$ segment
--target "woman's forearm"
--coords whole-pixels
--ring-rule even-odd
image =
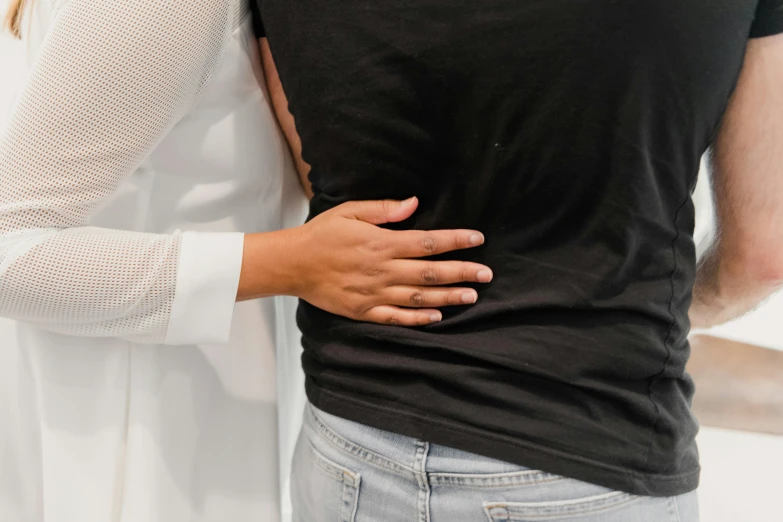
[[[280,231],[264,233],[246,234],[244,241],[244,251],[237,295],[237,301],[241,301],[278,295],[297,295],[296,284],[297,261],[295,255],[297,248],[298,235],[301,231],[297,228]]]
[[[70,0],[52,19],[44,42],[0,132],[0,314],[60,334],[88,337],[113,337],[148,343],[187,344],[223,341],[228,329],[217,328],[200,337],[204,329],[188,328],[189,324],[200,323],[201,314],[182,309],[180,297],[198,310],[201,296],[214,302],[211,282],[183,274],[182,265],[198,266],[199,255],[225,240],[197,233],[150,234],[90,226],[94,217],[201,98],[224,54],[217,52],[232,32],[231,2],[168,3],[151,0],[100,3],[89,0]],[[214,278],[215,286],[225,290],[229,307],[236,281],[224,275],[229,272],[236,276],[236,266],[227,261],[225,271]],[[222,249],[227,259],[237,261],[242,238],[231,237]],[[111,13],[111,24],[95,13]],[[183,27],[197,27],[198,31],[179,31]]]

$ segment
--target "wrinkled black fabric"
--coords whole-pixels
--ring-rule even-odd
[[[449,0],[263,0],[260,5],[266,32],[303,143],[304,159],[312,165],[313,216],[348,200],[420,197],[420,210],[399,228],[475,228],[486,233],[486,246],[445,256],[484,263],[494,268],[494,282],[480,286],[477,305],[446,309],[441,324],[415,329],[352,322],[302,302],[298,318],[304,337],[308,397],[320,409],[366,424],[633,493],[659,496],[686,493],[698,485],[697,425],[689,409],[694,386],[684,368],[689,355],[687,314],[695,272],[692,192],[702,155],[711,141],[738,78],[748,38],[783,32],[783,0]]]

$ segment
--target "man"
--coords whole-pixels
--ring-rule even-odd
[[[419,195],[423,209],[407,225],[419,228],[463,226],[481,229],[488,239],[485,247],[469,256],[492,267],[496,277],[473,308],[445,314],[442,324],[409,333],[392,327],[363,327],[326,314],[303,302],[300,308],[309,399],[333,423],[374,445],[373,440],[348,420],[409,438],[534,468],[638,496],[681,502],[691,520],[699,470],[690,400],[694,389],[687,373],[689,314],[695,327],[711,326],[745,313],[780,287],[783,273],[783,94],[783,4],[780,0],[629,2],[484,2],[466,6],[437,1],[377,3],[264,0],[260,13],[268,39],[261,42],[273,96],[290,142],[314,186],[313,215],[349,199]],[[691,193],[702,154],[711,145],[719,233],[696,271]],[[377,502],[362,502],[365,520],[397,520],[376,506],[393,506],[394,513],[436,513],[452,521],[448,506],[440,506],[426,475],[419,477],[421,503],[380,490],[369,467],[363,474],[362,491]],[[301,481],[298,499],[305,513],[326,512],[315,491],[322,483]],[[305,438],[337,466],[366,468],[345,454],[327,452],[329,446],[312,429]],[[314,464],[301,454],[301,474]]]

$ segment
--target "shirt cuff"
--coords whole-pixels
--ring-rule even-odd
[[[178,266],[176,289],[166,336],[165,344],[170,345],[227,343],[229,339],[241,268],[244,242],[244,233],[223,233],[185,232],[182,236]]]

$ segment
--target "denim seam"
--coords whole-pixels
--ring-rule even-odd
[[[320,454],[314,446],[310,443],[310,452],[312,460],[315,466],[325,473],[332,479],[343,485],[343,493],[342,491],[340,518],[341,522],[355,522],[356,513],[358,509],[358,494],[361,481],[361,475],[350,471],[342,467]]]
[[[344,483],[354,488],[358,488],[359,478],[359,474],[351,472],[342,468],[319,453],[311,444],[310,449],[313,460],[316,466],[336,480]]]
[[[429,444],[422,441],[416,441],[416,449],[413,466],[415,471],[415,477],[419,487],[418,498],[418,522],[430,522],[430,489],[426,469],[429,450]]]
[[[681,517],[679,512],[679,508],[677,500],[674,496],[669,499],[669,504],[670,512],[672,516],[674,522],[681,522]]]
[[[561,476],[539,471],[533,470],[500,474],[474,475],[461,476],[458,474],[429,473],[430,485],[435,486],[467,487],[484,488],[496,488],[518,486],[535,485],[555,482],[569,479]]]
[[[355,522],[358,507],[359,495],[358,496],[361,479],[361,475],[356,474],[353,485],[350,485],[344,481],[343,494],[343,520],[346,522]]]
[[[340,436],[325,424],[309,406],[308,411],[319,430],[331,443],[339,449],[348,453],[353,456],[376,466],[387,469],[404,476],[409,477],[416,474],[414,470],[402,464],[371,451]]]
[[[490,522],[511,522],[510,514],[508,510],[503,506],[496,506],[492,508],[493,504],[489,502],[484,502],[483,507],[486,514]]]
[[[527,521],[533,519],[538,519],[542,520],[580,515],[592,515],[610,510],[630,503],[639,501],[642,497],[622,493],[614,497],[590,502],[586,498],[584,502],[576,503],[571,506],[562,506],[553,505],[548,510],[546,506],[537,506],[529,504],[524,506],[516,504],[520,512],[514,513],[515,503],[503,503],[491,504],[484,506],[491,512],[497,510],[506,515],[508,521]],[[524,510],[539,511],[535,513],[525,513]],[[586,509],[579,508],[580,504],[585,505]]]

